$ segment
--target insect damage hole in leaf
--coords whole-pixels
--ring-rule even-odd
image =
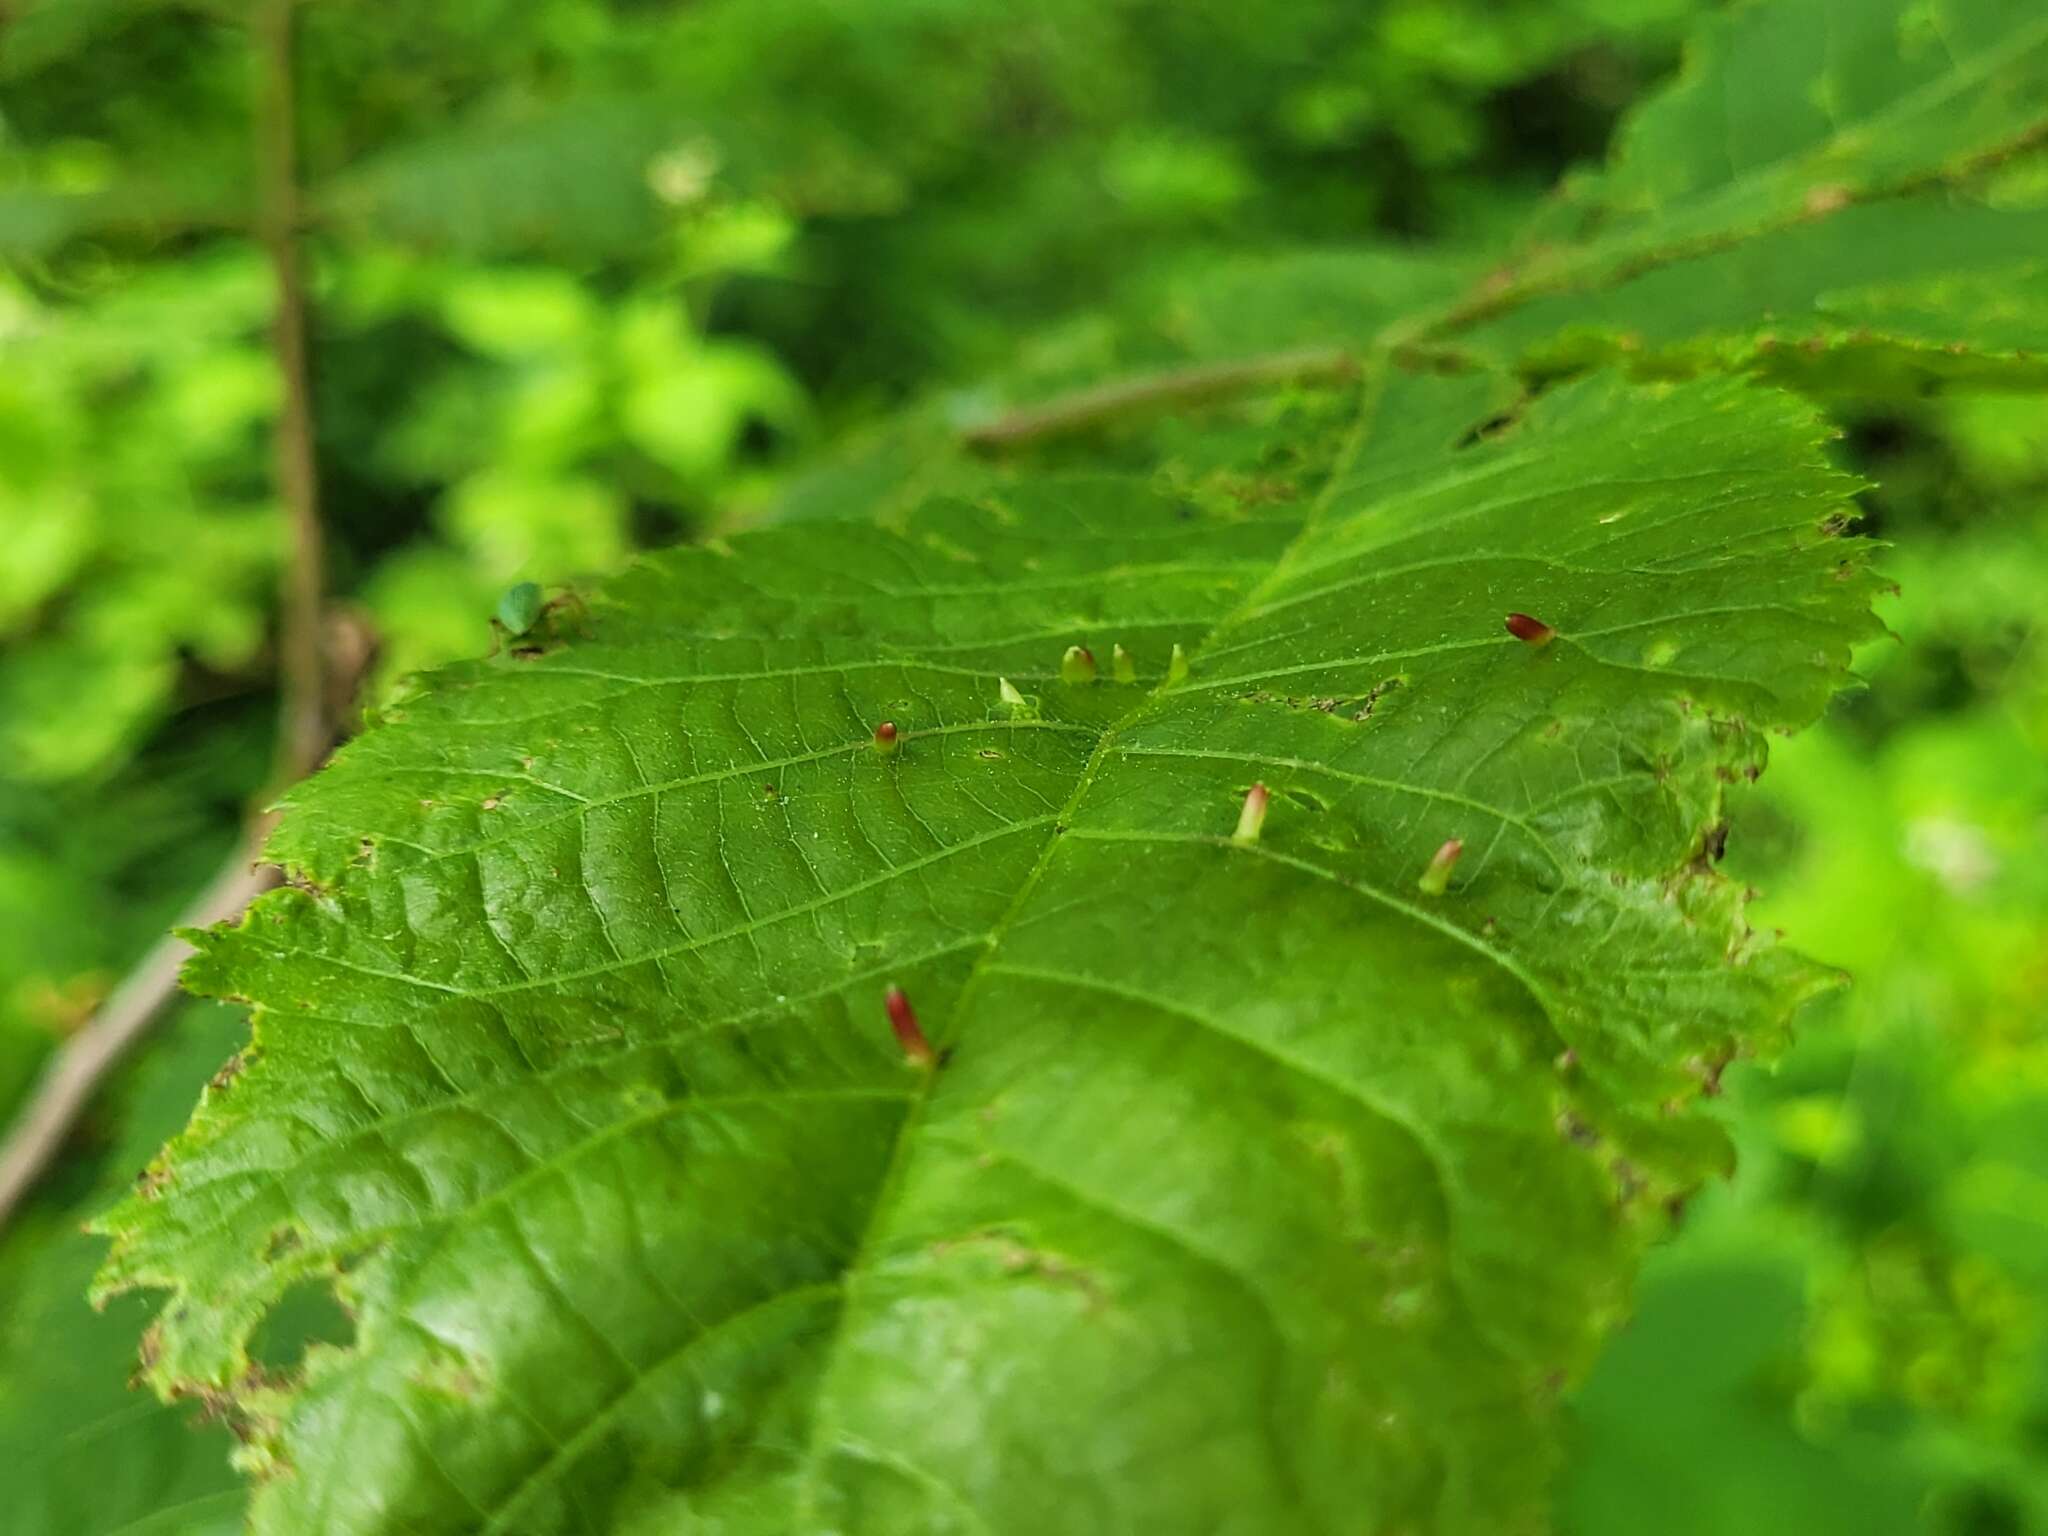
[[[334,1292],[332,1276],[316,1276],[297,1282],[282,1294],[252,1336],[249,1349],[252,1365],[262,1378],[277,1382],[288,1381],[303,1369],[309,1352],[317,1347],[343,1351],[354,1344],[354,1327],[348,1312]]]

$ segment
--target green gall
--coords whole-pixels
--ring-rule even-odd
[[[1462,839],[1453,838],[1442,844],[1417,882],[1417,889],[1424,895],[1441,896],[1447,891],[1452,873],[1463,851]]]
[[[1232,841],[1240,845],[1252,845],[1258,842],[1269,806],[1270,796],[1266,786],[1261,782],[1252,785],[1245,796]]]

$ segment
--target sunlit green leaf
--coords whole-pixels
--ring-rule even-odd
[[[1717,1138],[1671,1109],[1733,1052],[1755,1048],[1823,978],[1752,935],[1710,863],[1724,785],[1761,762],[1760,729],[1810,719],[1866,626],[1867,580],[1829,522],[1853,484],[1823,465],[1802,409],[1740,386],[1563,388],[1484,440],[1457,445],[1504,404],[1498,383],[1375,377],[1238,438],[1249,456],[1176,493],[1129,474],[1017,474],[973,503],[928,503],[900,530],[821,524],[657,559],[611,587],[584,642],[444,674],[298,794],[276,849],[307,880],[209,941],[194,980],[257,1003],[256,1043],[116,1227],[109,1283],[177,1287],[153,1334],[152,1379],[230,1393],[275,1476],[258,1493],[260,1529],[565,1531],[695,1515],[736,1529],[1195,1528],[1235,1520],[1339,1529],[1358,1509],[1454,1530],[1511,1527],[1541,1505],[1554,1397],[1612,1318],[1659,1200],[1718,1161]],[[351,1348],[315,1351],[294,1391],[250,1382],[246,1340],[268,1307],[303,1278],[328,1278],[357,1320]],[[930,1074],[907,1065],[881,1014],[883,984],[902,984],[946,1061]],[[1138,682],[1060,680],[1065,646],[1133,654]],[[1418,894],[1417,877],[1448,836],[1468,846],[1443,896]],[[1539,650],[1503,632],[1509,608],[1542,614],[1559,635]],[[1255,780],[1273,800],[1256,840],[1230,837]],[[1185,682],[1161,686],[1174,643],[1193,657]],[[887,759],[870,740],[882,718],[902,733]]]

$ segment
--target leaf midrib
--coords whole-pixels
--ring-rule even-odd
[[[842,1360],[854,1298],[853,1279],[871,1264],[906,1173],[911,1148],[927,1116],[942,1067],[927,1070],[902,1122],[853,1255],[841,1271],[841,1303],[824,1350],[809,1441],[804,1452],[795,1516],[800,1523],[813,1520],[827,1431],[825,1413]],[[935,1043],[945,1050],[971,1015],[971,1005],[989,977],[999,973],[995,960],[1006,934],[1053,863],[1072,818],[1106,762],[1113,745],[1128,728],[1151,713],[1179,684],[1163,678],[1127,711],[1105,725],[1068,798],[1054,818],[1052,834],[1004,912],[990,928],[949,1016],[950,1031]],[[1361,367],[1360,399],[1356,416],[1298,530],[1273,560],[1267,576],[1208,630],[1188,654],[1190,662],[1221,635],[1255,615],[1270,588],[1289,570],[1294,553],[1314,532],[1370,432],[1390,363],[1377,357]]]

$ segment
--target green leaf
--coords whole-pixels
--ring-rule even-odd
[[[9,556],[0,584],[0,752],[8,778],[51,782],[103,773],[124,761],[176,702],[181,669],[190,660],[230,675],[248,667],[260,651],[280,532],[272,508],[248,500],[276,397],[275,372],[257,338],[270,293],[260,264],[240,256],[194,262],[60,312],[0,283],[11,329],[0,340],[0,517],[10,537]]]
[[[7,1528],[11,1536],[228,1536],[239,1528],[245,1493],[228,1462],[232,1440],[221,1426],[198,1430],[189,1409],[142,1400],[124,1388],[133,1369],[134,1337],[147,1312],[134,1297],[96,1314],[81,1295],[101,1255],[101,1245],[76,1230],[80,1217],[123,1185],[165,1135],[173,1130],[229,1045],[238,1026],[228,1009],[191,1005],[169,1020],[150,1055],[127,1073],[102,1109],[120,1110],[119,1136],[101,1155],[67,1162],[0,1241],[0,1462],[7,1467]]]
[[[1637,111],[1619,135],[1612,165],[1603,175],[1571,187],[1542,235],[1553,239],[1566,219],[1581,219],[1593,241],[1581,251],[1536,258],[1536,267],[1613,271],[1684,247],[1721,242],[1859,201],[1970,173],[2032,141],[2048,113],[2048,16],[2024,0],[1783,0],[1740,7],[1700,28],[1680,80]]]
[[[125,181],[92,192],[61,192],[19,187],[0,189],[0,253],[12,262],[47,256],[81,237],[162,237],[168,234],[235,229],[246,225],[251,218],[240,190],[214,179],[191,177]]]
[[[1993,174],[2011,157],[2035,145],[2048,121],[2048,17],[2016,0],[1788,0],[1743,8],[1706,26],[1679,82],[1632,117],[1605,172],[1570,184],[1515,254],[1426,335],[1473,356],[1549,374],[1617,360],[1648,376],[1739,368],[1809,387],[1877,393],[1896,377],[1915,389],[1928,376],[2034,387],[2042,381],[2045,209],[2001,196]]]
[[[1733,382],[1645,388],[1597,378],[1519,404],[1494,376],[1422,377],[1372,368],[1359,388],[1283,395],[1211,419],[1142,471],[1008,467],[884,526],[821,522],[651,559],[595,599],[585,640],[441,673],[298,792],[274,848],[299,881],[205,943],[191,980],[256,1005],[254,1044],[110,1227],[105,1289],[166,1285],[149,1377],[230,1404],[259,1468],[258,1531],[1320,1530],[1528,1528],[1544,1506],[1557,1394],[1620,1311],[1639,1243],[1725,1149],[1683,1106],[1733,1053],[1761,1048],[1826,977],[1746,930],[1739,890],[1713,872],[1725,786],[1762,766],[1762,733],[1811,720],[1871,626],[1858,550],[1835,535],[1854,482],[1826,466],[1804,406]],[[252,1370],[249,1337],[282,1295],[312,1279],[330,1283],[355,1318],[351,1345],[314,1347],[294,1380]],[[887,984],[903,986],[942,1063],[906,1061],[881,1006]],[[1133,655],[1138,681],[1061,682],[1062,652]],[[1467,849],[1441,897],[1416,882],[1448,837]],[[1254,782],[1272,795],[1255,840],[1231,837]],[[1502,630],[1511,609],[1555,626],[1541,649]]]
[[[551,104],[501,119],[465,119],[439,133],[421,134],[334,177],[311,194],[318,216],[341,229],[448,251],[536,250],[577,256],[630,248],[660,232],[662,208],[650,176],[656,157],[686,137],[688,130],[670,105],[635,97],[600,93]]]
[[[1696,259],[1657,266],[1610,287],[1538,297],[1457,337],[1456,346],[1545,375],[1612,362],[1649,376],[1744,368],[1792,384],[1871,394],[1891,371],[1917,387],[1927,376],[2035,388],[2048,373],[2048,272],[2037,255],[2048,243],[2048,209],[2003,210],[1945,192],[1909,199],[1856,204]]]
[[[1901,351],[1966,340],[2023,363],[2036,318],[2005,277],[2033,270],[2032,215],[1962,185],[2039,128],[2042,27],[2013,3],[1785,5],[1729,18],[1681,87],[1640,115],[1613,172],[1562,203],[1509,270],[1433,314],[1443,270],[1399,261],[1319,266],[1331,315],[1198,297],[1152,340],[1265,393],[1218,408],[1213,374],[1100,396],[1184,409],[1142,430],[1086,412],[1036,458],[964,460],[924,418],[787,512],[811,520],[652,560],[594,597],[586,623],[425,681],[294,799],[273,848],[296,882],[205,943],[191,981],[255,1006],[254,1042],[108,1227],[117,1239],[101,1288],[167,1287],[147,1372],[160,1392],[204,1392],[246,1440],[258,1532],[996,1531],[1533,1529],[1548,1509],[1558,1400],[1622,1309],[1639,1248],[1728,1149],[1689,1103],[1833,979],[1748,931],[1740,889],[1717,874],[1726,787],[1762,770],[1764,734],[1811,721],[1876,626],[1820,422],[1794,398],[1733,381],[1570,380],[1527,398],[1490,359],[1546,380],[1633,348],[1644,374],[1764,367],[1766,327],[1791,322],[1828,352],[1876,323]],[[307,1287],[331,1288],[354,1327],[280,1374],[254,1342]],[[1356,349],[1359,376],[1257,366],[1263,337]],[[1760,91],[1735,143],[1715,112]]]
[[[1817,1444],[1800,1433],[1790,1402],[1790,1374],[1804,1319],[1802,1250],[1779,1232],[1742,1233],[1657,1254],[1645,1278],[1643,1311],[1604,1357],[1592,1385],[1578,1400],[1577,1431],[1583,1448],[1566,1482],[1560,1526],[1590,1536],[1632,1536],[1650,1527],[1684,1536],[1721,1536],[1734,1530],[1761,1536],[1799,1536],[1816,1531],[1851,1530],[1875,1536],[1912,1536],[1925,1530],[1930,1477],[1902,1448],[1865,1434]]]

